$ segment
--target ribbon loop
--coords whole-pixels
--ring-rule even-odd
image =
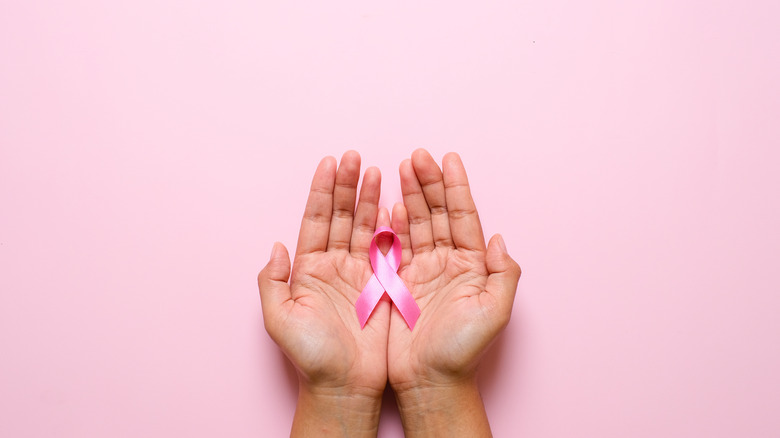
[[[401,260],[401,244],[396,234],[388,227],[379,227],[373,235],[369,250],[370,263],[374,272],[358,298],[355,305],[361,328],[365,326],[368,319],[384,293],[386,292],[400,312],[410,329],[413,328],[420,314],[420,310],[413,297],[397,273]],[[392,245],[387,255],[383,255],[376,244],[377,237],[383,234],[390,234],[393,238]]]

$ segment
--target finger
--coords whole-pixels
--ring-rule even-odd
[[[412,162],[414,170],[424,195],[425,200],[429,209],[431,218],[431,224],[433,239],[436,246],[454,247],[450,231],[449,220],[448,218],[444,184],[442,171],[429,153],[423,149],[417,149],[412,155]]]
[[[486,267],[489,273],[486,285],[486,291],[495,297],[498,304],[496,310],[496,316],[502,327],[508,323],[511,314],[512,306],[516,292],[518,283],[521,273],[521,267],[508,255],[504,241],[501,235],[497,234],[491,239],[487,248],[486,257]]]
[[[377,220],[376,224],[377,228],[382,227],[390,227],[390,215],[386,207],[381,207],[378,211]],[[384,235],[380,235],[377,239],[377,246],[383,254],[386,254],[389,250],[393,242],[392,236]]]
[[[327,247],[333,204],[333,193],[336,171],[336,162],[334,157],[325,157],[319,164],[313,178],[299,234],[296,256],[317,251],[325,251]]]
[[[369,257],[368,252],[371,240],[376,227],[376,222],[378,211],[378,204],[380,196],[381,176],[379,169],[375,167],[368,167],[364,175],[354,220],[351,240],[350,245],[350,252],[355,257],[367,260]]]
[[[455,153],[447,153],[443,159],[443,175],[446,198],[448,209],[449,223],[455,247],[473,250],[485,251],[485,243],[481,225],[471,193],[465,169],[459,156]]]
[[[347,151],[343,156],[337,171],[333,193],[333,209],[329,233],[328,250],[348,250],[351,238],[358,182],[360,175],[360,155],[355,151]]]
[[[276,242],[273,247],[271,257],[266,266],[262,269],[258,275],[258,284],[261,300],[265,326],[269,333],[273,331],[281,311],[281,305],[292,298],[289,285],[287,282],[289,278],[291,269],[289,255],[286,248],[283,244]]]
[[[412,256],[412,252],[408,218],[406,209],[402,203],[396,203],[393,207],[392,214],[391,227],[397,235],[402,247],[402,258],[400,267],[406,266],[411,262]]]
[[[411,160],[407,159],[401,162],[399,169],[401,188],[404,202],[408,215],[408,219],[410,226],[410,237],[412,249],[414,253],[429,251],[434,249],[434,244],[431,223],[431,217],[429,208],[425,200],[423,192],[414,170]]]

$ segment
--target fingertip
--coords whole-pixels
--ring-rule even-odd
[[[338,163],[336,158],[332,155],[328,155],[328,156],[323,157],[319,164],[319,166],[324,167],[336,167]]]
[[[515,277],[519,278],[521,274],[521,269],[518,263],[508,254],[502,234],[496,234],[491,237],[488,243],[486,258],[487,267],[489,272],[505,272],[510,273]]]
[[[275,258],[283,256],[288,255],[288,251],[286,247],[283,243],[277,241],[273,243],[272,254],[272,258]]]
[[[442,167],[445,183],[445,187],[461,185],[468,185],[468,176],[460,156],[456,153],[450,151],[443,159],[443,163]]]
[[[445,154],[443,158],[443,162],[460,161],[462,161],[460,156],[458,153],[454,152],[449,152]]]
[[[381,172],[379,168],[375,166],[371,166],[366,168],[364,175],[364,179],[377,180],[381,180]]]
[[[432,156],[427,150],[421,148],[414,151],[412,155],[412,164],[414,169],[416,173],[421,173],[425,175],[432,173],[439,169],[439,167],[435,160]]]
[[[406,159],[399,165],[399,173],[401,185],[401,190],[403,195],[406,195],[410,193],[413,193],[418,190],[416,188],[419,184],[414,168],[410,159]]]
[[[406,209],[403,203],[399,202],[394,204],[392,211],[392,228],[397,232],[408,232],[408,217]]]
[[[319,179],[316,177],[321,176],[319,177],[335,178],[336,173],[338,165],[336,158],[332,156],[326,156],[321,160],[316,169],[315,174],[314,180]]]
[[[505,242],[502,235],[501,234],[497,234],[492,238],[495,238],[497,244],[502,252],[505,254],[507,253],[507,250]]]
[[[378,211],[377,220],[377,227],[384,226],[386,227],[390,225],[390,214],[387,208],[385,207],[380,207]]]
[[[360,176],[361,160],[360,155],[355,151],[351,150],[344,153],[340,163],[338,164],[337,177],[342,183],[352,185],[357,183]]]
[[[283,277],[289,268],[290,260],[288,251],[285,245],[280,242],[274,242],[270,259],[267,265],[271,266],[272,276],[275,279]]]
[[[360,155],[357,151],[353,150],[348,150],[343,154],[342,158],[342,162],[348,161],[360,163],[361,159]]]
[[[392,213],[392,217],[395,217],[400,215],[404,215],[406,214],[406,210],[404,204],[401,202],[397,202],[393,204]]]
[[[412,165],[412,160],[408,158],[405,159],[400,162],[399,167],[399,172],[403,173],[405,171],[413,168]]]
[[[289,254],[286,247],[282,243],[277,241],[273,244],[270,258],[268,262],[258,275],[258,284],[262,286],[263,283],[278,281],[287,281],[290,270],[290,263]]]
[[[412,161],[416,161],[428,158],[428,157],[432,158],[431,154],[425,149],[423,148],[419,148],[415,150],[414,150],[412,154]]]
[[[452,170],[458,170],[464,168],[461,157],[458,153],[454,152],[449,152],[445,154],[442,160],[442,167],[445,172]]]
[[[356,217],[361,213],[361,205],[364,206],[368,205],[371,207],[367,212],[371,222],[376,218],[376,211],[375,209],[380,197],[381,185],[381,175],[379,169],[373,166],[366,169],[361,185],[360,196],[358,203],[358,213],[356,213]],[[363,222],[369,218],[363,218]]]
[[[502,249],[506,247],[503,244],[503,237],[498,233],[492,236],[488,242],[487,248],[488,252],[494,252],[497,254],[503,254],[507,253]]]

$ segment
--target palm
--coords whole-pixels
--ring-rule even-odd
[[[387,313],[379,313],[376,317],[384,319],[361,330],[355,319],[355,300],[372,273],[370,265],[366,260],[353,258],[347,251],[306,254],[296,258],[291,284],[291,293],[293,300],[287,309],[288,313],[285,330],[293,334],[290,345],[305,346],[294,350],[292,361],[308,373],[310,379],[326,379],[334,384],[352,384],[370,388],[384,387],[386,379],[385,365],[386,361]],[[352,379],[348,383],[342,379]]]
[[[421,374],[430,379],[449,375],[468,368],[474,361],[484,346],[481,340],[489,336],[495,329],[490,319],[485,318],[492,296],[484,293],[488,275],[483,256],[462,251],[441,248],[414,258],[399,274],[416,299],[421,309],[421,315],[413,331],[394,319],[391,326],[391,335],[388,347],[388,362],[391,366],[392,379],[400,382],[407,381]]]

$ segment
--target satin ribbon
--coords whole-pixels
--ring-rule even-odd
[[[410,329],[413,328],[420,314],[420,310],[413,297],[397,273],[400,265],[402,254],[400,240],[390,227],[379,227],[375,232],[372,238],[369,250],[370,263],[374,272],[358,298],[355,305],[361,328],[363,328],[385,291],[397,307]],[[393,238],[393,243],[386,256],[381,253],[376,243],[378,236],[389,233]]]

